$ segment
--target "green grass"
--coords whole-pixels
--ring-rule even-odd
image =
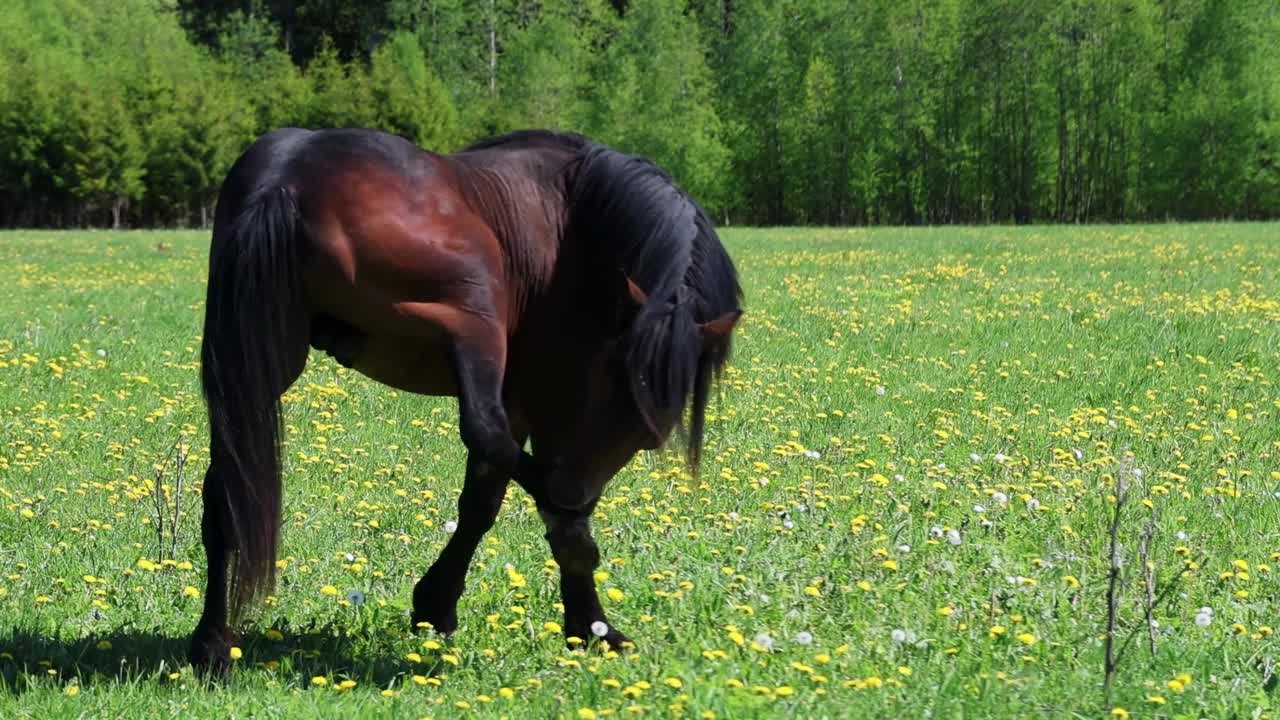
[[[283,562],[275,597],[245,624],[244,654],[228,687],[207,686],[185,666],[186,642],[203,602],[183,589],[204,587],[197,507],[206,436],[196,375],[207,239],[204,233],[6,233],[0,241],[0,593],[0,717],[601,717],[640,714],[661,717],[1101,717],[1108,543],[1117,476],[1128,479],[1121,528],[1123,571],[1119,639],[1138,633],[1120,663],[1113,702],[1136,717],[1252,717],[1273,715],[1280,545],[1280,229],[1273,225],[724,231],[747,290],[747,312],[713,418],[702,480],[684,474],[675,452],[641,456],[613,481],[596,516],[609,587],[626,595],[604,603],[612,621],[640,645],[637,654],[570,653],[544,623],[561,621],[555,572],[530,500],[514,489],[472,568],[456,635],[444,647],[428,647],[406,627],[410,588],[443,546],[462,476],[454,400],[400,395],[317,357],[287,398],[288,450]],[[194,448],[182,492],[166,474],[164,506],[183,505],[172,559],[156,537],[153,469],[180,436]],[[1160,603],[1154,656],[1142,620],[1139,538],[1147,527]],[[1199,607],[1214,609],[1210,626],[1195,623]],[[359,606],[344,600],[349,589],[367,595]]]

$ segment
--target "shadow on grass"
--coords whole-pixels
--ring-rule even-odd
[[[170,634],[169,629],[142,630],[124,629],[72,639],[18,629],[0,629],[0,694],[21,694],[33,688],[76,683],[82,687],[103,684],[129,685],[144,681],[172,682],[192,680],[196,675],[188,661],[189,635]],[[331,683],[350,678],[363,685],[382,687],[407,681],[407,675],[433,676],[440,672],[443,664],[438,655],[422,650],[423,662],[409,665],[391,638],[377,632],[353,632],[348,628],[329,625],[284,633],[282,640],[261,632],[248,632],[241,637],[242,659],[234,663],[231,683],[237,673],[268,674],[282,684],[308,685],[313,677],[326,676]]]

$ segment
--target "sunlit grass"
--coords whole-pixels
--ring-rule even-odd
[[[1120,664],[1114,703],[1134,717],[1271,716],[1280,558],[1280,238],[1271,224],[1159,227],[725,230],[747,292],[747,314],[712,418],[703,477],[689,478],[675,453],[642,455],[611,484],[596,517],[605,562],[597,576],[609,618],[641,646],[635,655],[569,652],[559,631],[557,576],[530,501],[515,489],[475,561],[451,641],[408,632],[409,590],[446,541],[464,461],[453,400],[398,394],[317,357],[287,397],[286,525],[276,594],[250,619],[231,687],[205,687],[185,664],[186,640],[204,601],[197,493],[207,454],[197,367],[207,236],[202,233],[9,233],[0,236],[7,291],[0,294],[0,619],[0,717],[274,714],[379,717],[881,717],[1100,716],[1108,527],[1119,473],[1133,493],[1121,527],[1126,571],[1119,638],[1138,633]],[[1143,617],[1138,538],[1148,525],[1159,602],[1153,657]],[[178,440],[191,446],[184,490],[159,465]],[[175,554],[158,537],[159,510],[181,505]]]

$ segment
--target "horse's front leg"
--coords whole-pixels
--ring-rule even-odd
[[[457,627],[456,605],[463,592],[466,572],[481,539],[494,523],[502,504],[508,482],[507,473],[480,457],[475,451],[468,454],[465,482],[459,499],[457,527],[436,561],[416,585],[413,594],[413,619],[415,626],[421,622],[428,622],[438,633],[451,634]]]
[[[599,601],[593,575],[600,562],[600,552],[591,532],[590,517],[594,502],[589,508],[579,511],[561,511],[540,504],[540,513],[547,529],[546,536],[561,573],[560,583],[565,617],[564,630],[566,637],[576,637],[586,642],[597,638],[606,641],[612,649],[618,649],[631,644],[630,640],[620,631],[609,623]]]

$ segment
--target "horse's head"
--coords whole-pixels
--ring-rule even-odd
[[[682,291],[651,309],[655,316],[646,318],[645,313],[650,304],[648,294],[627,276],[620,330],[610,345],[611,402],[616,414],[622,414],[643,440],[641,449],[654,449],[661,447],[680,423],[691,393],[695,394],[700,373],[704,364],[713,371],[728,353],[731,333],[742,313],[735,309],[707,321],[698,322],[695,303]],[[706,399],[694,397],[699,428]]]
[[[698,303],[683,290],[666,300],[651,299],[634,281],[623,275],[616,310],[611,316],[604,340],[597,345],[588,365],[574,431],[560,458],[562,472],[566,475],[553,491],[558,506],[576,508],[597,498],[605,483],[640,450],[661,448],[680,425],[687,409],[689,415],[688,456],[693,472],[697,472],[702,440],[703,420],[711,382],[728,357],[733,330],[742,313],[737,308],[705,321],[698,318]],[[568,479],[575,476],[582,484]]]

